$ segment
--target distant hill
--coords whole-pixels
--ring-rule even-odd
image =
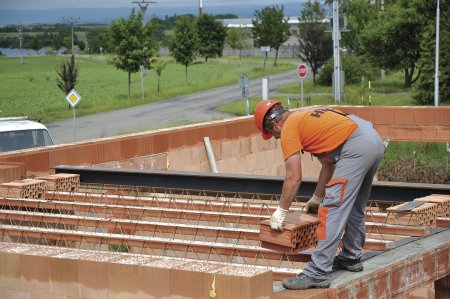
[[[121,8],[73,8],[41,10],[0,10],[0,25],[32,24],[47,23],[45,24],[61,23],[63,19],[73,17],[80,18],[80,23],[99,23],[108,24],[114,19],[122,17],[126,18],[130,13],[132,7],[125,7]],[[264,8],[267,5],[235,5],[231,6],[204,6],[202,12],[215,15],[229,13],[234,14],[241,18],[250,18],[254,16],[254,11]],[[198,6],[170,7],[165,7],[154,5],[148,7],[147,14],[148,19],[153,15],[163,19],[166,16],[189,14],[198,15]],[[286,16],[296,16],[300,14],[302,4],[298,1],[284,3],[284,12]]]

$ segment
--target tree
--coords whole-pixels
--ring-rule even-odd
[[[420,41],[425,23],[425,18],[417,11],[415,2],[421,0],[400,0],[389,6],[386,6],[386,10],[379,13],[375,19],[370,21],[363,31],[361,40],[363,49],[373,63],[382,68],[387,69],[397,69],[399,68],[404,70],[404,87],[409,88],[417,80],[420,75],[420,68],[415,78],[416,64],[420,56]]]
[[[250,44],[249,40],[248,42],[248,37],[250,36],[250,32],[246,29],[236,28],[232,28],[228,30],[226,41],[229,46],[229,47],[235,50],[239,50],[239,57],[241,61],[242,50],[249,48]]]
[[[169,48],[171,55],[175,58],[176,62],[181,64],[185,66],[185,72],[186,82],[187,84],[188,72],[188,66],[194,61],[195,53],[197,49],[198,42],[197,41],[197,34],[193,20],[193,17],[189,16],[184,16],[177,19],[174,29],[174,33],[171,37],[169,43]]]
[[[70,36],[66,36],[64,37],[63,38],[63,46],[66,50],[66,54],[68,52],[72,53],[72,40]]]
[[[128,98],[131,98],[131,74],[134,73],[139,72],[141,66],[150,69],[151,67],[151,59],[157,50],[158,46],[154,39],[152,34],[153,30],[153,22],[149,22],[144,28],[142,25],[141,18],[141,13],[135,14],[134,7],[127,21],[123,18],[113,21],[109,28],[114,52],[112,62],[115,67],[128,73]]]
[[[325,16],[325,10],[320,4],[318,0],[315,0],[314,3],[308,0],[305,4],[301,12],[298,35],[299,45],[299,57],[308,64],[312,71],[313,75],[313,83],[315,86],[316,80],[316,76],[321,67],[323,66],[332,55],[333,51],[333,43],[330,34],[325,32],[327,25],[322,24],[321,21]]]
[[[38,53],[38,51],[41,47],[40,43],[38,38],[34,36],[31,43],[31,49],[33,49],[36,53],[37,55]]]
[[[78,47],[82,53],[84,51],[86,47],[86,43],[82,40],[80,40],[77,45],[78,45]]]
[[[56,51],[57,55],[60,48],[61,49],[63,45],[63,36],[58,32],[53,32],[51,35],[51,42],[52,48]]]
[[[225,44],[226,32],[224,25],[212,15],[204,14],[197,18],[196,26],[198,37],[198,48],[200,56],[204,57],[206,62],[207,62],[209,58],[221,57],[223,53],[223,49]]]
[[[413,97],[418,104],[434,104],[435,66],[435,46],[436,28],[435,24],[436,20],[436,2],[432,1],[426,1],[419,4],[417,10],[423,14],[428,21],[428,23],[424,30],[420,43],[420,50],[421,56],[417,63],[418,67],[422,70],[421,76],[414,87]],[[440,102],[450,102],[450,3],[446,2],[440,2],[440,17],[439,72],[439,98]]]
[[[161,60],[159,60],[154,64],[154,68],[156,72],[157,76],[157,88],[158,94],[160,91],[160,79],[162,72],[165,68],[167,64],[167,63]]]
[[[75,57],[72,53],[70,61],[64,60],[57,71],[57,85],[60,90],[66,95],[73,89],[74,89],[77,83],[78,73],[78,68],[75,62]]]
[[[254,27],[252,31],[254,43],[255,47],[268,46],[276,50],[275,60],[274,64],[277,65],[277,58],[279,49],[282,44],[287,41],[290,35],[290,26],[287,19],[284,18],[283,6],[280,7],[276,5],[266,7],[261,10],[256,10],[254,14],[255,18],[252,21]]]
[[[111,52],[111,39],[108,30],[105,31],[103,28],[88,28],[86,31],[86,35],[89,53],[96,53],[96,54],[100,53],[100,48],[102,48],[102,51],[107,52]]]
[[[346,49],[350,54],[363,55],[361,44],[361,34],[371,19],[375,18],[378,12],[378,8],[376,5],[372,5],[366,0],[354,0],[349,3],[348,12],[348,30],[341,33],[342,34],[341,43],[341,47]]]

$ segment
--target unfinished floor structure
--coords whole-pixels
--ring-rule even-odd
[[[0,156],[8,180],[17,179],[14,173],[24,176],[36,175],[42,177],[54,172],[80,175],[81,185],[68,189],[48,186],[34,198],[6,190],[1,197],[1,228],[0,258],[2,263],[0,293],[5,298],[140,298],[382,298],[414,296],[415,290],[435,282],[434,289],[427,288],[436,299],[447,294],[450,268],[450,232],[448,231],[449,186],[394,184],[379,183],[375,188],[373,201],[367,212],[367,241],[364,265],[366,271],[356,274],[338,272],[332,274],[332,286],[329,290],[287,291],[280,288],[279,280],[297,274],[309,259],[311,248],[296,254],[262,248],[258,236],[260,222],[270,217],[277,205],[282,178],[241,174],[262,172],[271,168],[267,157],[279,154],[278,144],[260,144],[250,118],[240,118],[206,125],[200,125],[148,133],[140,136],[144,140],[159,138],[158,144],[141,141],[139,136],[127,136]],[[138,161],[161,166],[152,168],[170,169],[189,154],[189,168],[199,156],[203,136],[210,136],[217,158],[231,169],[227,175],[168,171],[108,169],[93,167],[65,167],[60,165],[134,164]],[[386,125],[395,128],[414,127],[420,136],[433,132],[440,138],[448,138],[450,123],[437,123],[436,119],[450,120],[449,110],[435,109],[434,123]],[[265,160],[256,171],[235,171],[229,159],[245,158],[247,168],[251,168],[249,155],[260,155],[257,161]],[[421,198],[435,203],[432,208],[427,203],[406,214],[396,213],[396,204]],[[315,184],[306,181],[293,211],[302,210],[305,197]],[[144,159],[135,153],[147,147],[164,147],[159,142],[165,142],[166,148],[160,152],[144,153]],[[211,137],[216,130],[222,131],[219,140]],[[230,126],[240,128],[229,137]],[[226,153],[234,150],[239,143],[239,154]],[[183,142],[175,146],[175,138],[181,138]],[[185,155],[177,161],[175,152]],[[206,159],[205,165],[196,167],[210,168]],[[244,160],[235,160],[239,164],[241,168]]]

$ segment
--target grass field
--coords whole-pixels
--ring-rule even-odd
[[[132,97],[128,100],[127,93],[127,73],[117,69],[109,63],[110,56],[91,56],[79,55],[76,59],[79,70],[79,82],[75,88],[82,98],[76,109],[78,116],[119,109],[162,100],[202,90],[230,84],[238,84],[240,76],[245,73],[251,78],[259,77],[293,68],[290,60],[280,60],[276,68],[270,62],[265,72],[263,68],[263,59],[243,59],[241,64],[238,59],[230,58],[210,59],[207,64],[200,60],[188,68],[188,80],[186,84],[184,66],[177,64],[169,57],[161,57],[168,63],[161,76],[161,92],[157,93],[157,80],[156,73],[150,69],[149,75],[144,77],[144,88],[145,100],[141,95],[141,78],[140,73],[132,74]],[[62,91],[57,88],[56,81],[57,76],[56,70],[62,62],[71,57],[62,55],[54,56],[24,57],[25,64],[21,65],[18,58],[0,57],[0,117],[15,116],[27,116],[34,119],[41,119],[44,124],[60,119],[66,119],[71,117],[72,113]]]

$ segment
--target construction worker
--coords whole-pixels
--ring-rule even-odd
[[[271,229],[283,230],[284,220],[291,204],[296,197],[302,180],[301,155],[303,151],[309,152],[318,158],[322,165],[314,194],[307,203],[307,210],[318,209],[319,226],[317,230],[318,244],[304,270],[294,278],[285,279],[282,284],[288,289],[328,288],[330,284],[328,276],[332,269],[342,269],[355,272],[362,271],[363,266],[360,260],[365,240],[365,207],[370,195],[373,177],[384,154],[384,147],[380,138],[371,123],[353,115],[348,115],[337,110],[316,107],[306,111],[291,112],[284,109],[280,101],[260,101],[256,107],[254,115],[255,122],[265,141],[273,137],[281,140],[282,151],[284,156],[286,172],[278,208],[270,218]],[[337,248],[341,238],[343,250],[336,256]]]

